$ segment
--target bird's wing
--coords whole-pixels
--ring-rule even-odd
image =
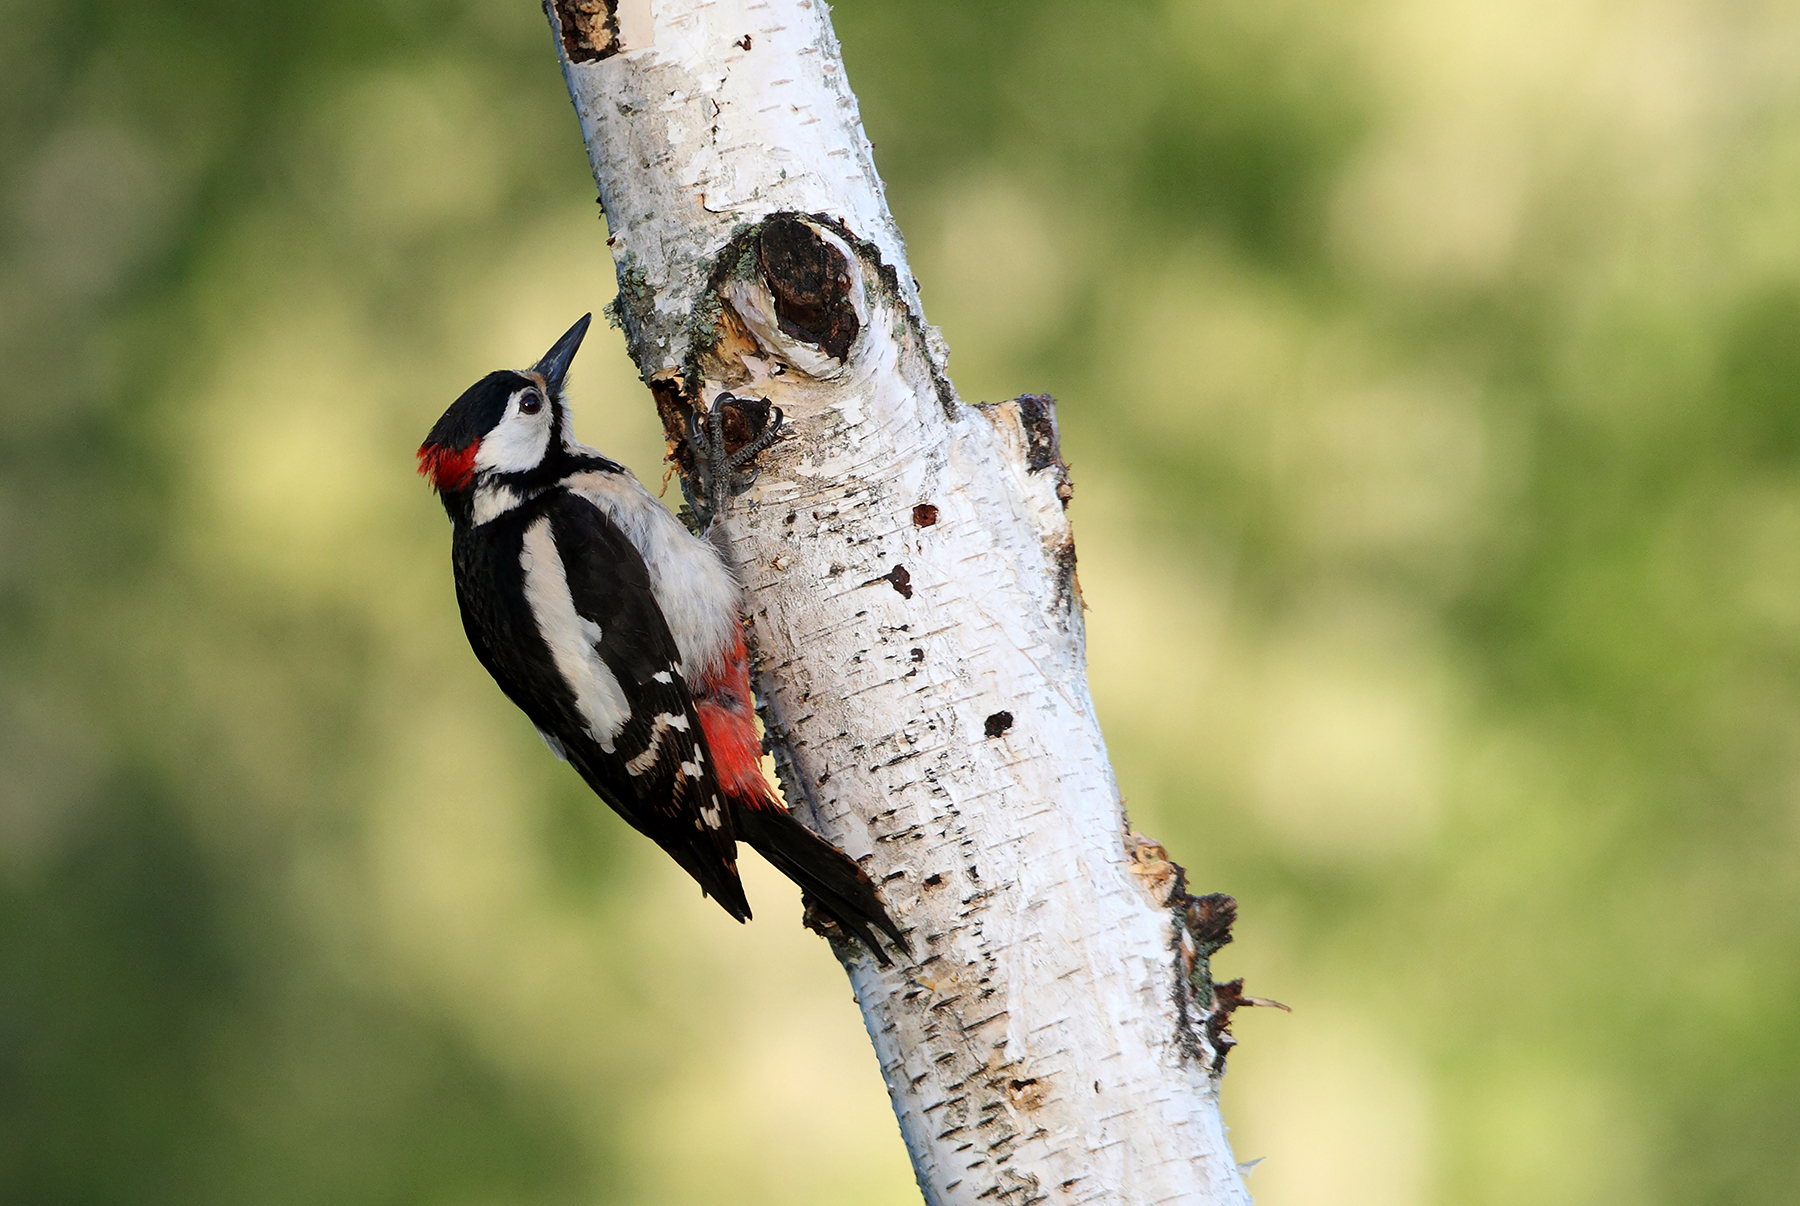
[[[689,688],[677,668],[678,650],[651,591],[647,568],[629,540],[596,506],[570,492],[555,488],[520,510],[517,521],[486,525],[494,530],[477,555],[502,560],[515,556],[523,574],[466,572],[460,556],[457,575],[466,628],[479,659],[540,730],[553,738],[589,785],[631,824],[653,839],[733,915],[743,919],[750,915],[736,871],[732,816],[722,797]]]

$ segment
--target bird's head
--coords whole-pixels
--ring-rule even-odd
[[[527,477],[546,465],[553,453],[571,440],[562,386],[570,364],[590,324],[591,315],[583,315],[533,367],[521,371],[501,370],[487,374],[455,400],[433,427],[417,452],[419,469],[450,508],[454,499],[465,498],[483,478]]]

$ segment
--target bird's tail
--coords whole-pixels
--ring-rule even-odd
[[[848,855],[806,827],[776,799],[764,799],[752,804],[733,798],[733,823],[737,838],[748,843],[785,876],[802,888],[806,896],[846,932],[855,936],[885,967],[892,962],[869,930],[877,927],[903,952],[911,953],[908,943],[881,902],[869,877]]]

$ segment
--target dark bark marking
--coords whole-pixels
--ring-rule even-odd
[[[791,216],[778,215],[765,222],[759,234],[757,248],[759,270],[774,299],[778,325],[785,334],[817,346],[842,363],[845,359],[860,330],[860,324],[850,299],[850,276],[842,253],[819,237],[809,224]]]
[[[888,574],[873,578],[861,584],[865,588],[885,581],[905,598],[910,599],[913,594],[910,574],[904,566],[896,564]]]
[[[931,343],[917,313],[904,304],[902,286],[894,267],[883,260],[879,246],[855,233],[832,215],[821,213],[801,214],[791,213],[773,216],[765,221],[799,221],[836,234],[850,249],[873,279],[864,276],[870,287],[871,300],[899,308],[909,329],[922,347]],[[696,308],[696,323],[692,329],[695,340],[694,351],[702,353],[716,342],[717,333],[701,311],[716,310],[726,280],[760,268],[761,227],[741,229],[721,250],[713,266],[708,292],[714,303]],[[928,358],[936,397],[947,418],[956,420],[962,407],[940,364]],[[852,306],[847,306],[848,317],[855,322],[843,344],[846,354],[861,326]],[[691,352],[684,367],[691,380],[700,380],[699,357]],[[770,370],[779,376],[786,368],[778,363]]]
[[[1204,1017],[1203,1028],[1215,1053],[1213,1070],[1215,1074],[1222,1074],[1229,1051],[1236,1046],[1238,1041],[1230,1032],[1231,1017],[1235,1010],[1245,1007],[1267,1007],[1292,1012],[1288,1006],[1278,1001],[1247,996],[1243,992],[1243,978],[1238,978],[1228,982],[1209,984],[1211,1003]]]
[[[1048,1099],[1048,1089],[1035,1076],[1009,1080],[1006,1085],[1007,1096],[1012,1105],[1019,1109],[1032,1110],[1040,1107]]]
[[[1238,914],[1238,901],[1225,893],[1188,894],[1185,869],[1169,859],[1164,846],[1128,829],[1124,836],[1129,868],[1153,901],[1173,913],[1171,941],[1178,1040],[1185,1055],[1196,1059],[1214,1075],[1223,1074],[1227,1055],[1238,1041],[1229,1032],[1232,1011],[1247,1005],[1288,1009],[1278,1002],[1243,995],[1241,980],[1220,984],[1212,980],[1210,959],[1233,938],[1232,929]]]
[[[1077,558],[1074,540],[1071,535],[1057,551],[1054,561],[1056,580],[1057,601],[1066,609],[1073,610],[1081,597],[1077,574]]]
[[[1201,955],[1208,957],[1233,940],[1232,928],[1237,916],[1238,905],[1233,897],[1222,893],[1212,893],[1197,897],[1187,896],[1183,906],[1184,917]]]
[[[928,527],[936,524],[939,516],[939,510],[935,505],[928,503],[920,503],[913,508],[912,515],[912,521],[916,527]]]
[[[749,52],[752,48],[753,38],[751,34],[747,33],[734,44],[745,52]]]
[[[1018,426],[1025,441],[1026,467],[1028,472],[1036,473],[1051,469],[1055,476],[1055,493],[1065,511],[1074,495],[1069,466],[1061,457],[1059,429],[1056,418],[1054,397],[1046,394],[1017,396],[1008,403],[995,404],[985,403],[978,404],[979,408],[991,415],[1004,414],[1008,423],[1012,422],[1011,415],[1001,409],[1008,405],[1016,409]]]
[[[571,63],[595,62],[619,53],[621,49],[616,13],[616,0],[552,0],[552,6],[565,54]]]
[[[665,461],[681,474],[684,483],[692,481],[695,470],[693,451],[686,438],[689,418],[697,408],[678,375],[656,375],[647,381],[665,436]]]
[[[984,726],[985,736],[989,738],[999,737],[1010,729],[1015,721],[1012,712],[1003,710],[990,715],[986,719]]]
[[[1035,395],[1021,395],[1015,400],[1020,410],[1022,424],[1027,437],[1027,466],[1029,471],[1035,472],[1060,463],[1059,435],[1055,414],[1055,400],[1050,394]]]

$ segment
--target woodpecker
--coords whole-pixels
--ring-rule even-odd
[[[891,961],[869,930],[880,929],[903,951],[908,946],[857,863],[792,816],[762,774],[736,580],[712,541],[691,533],[626,468],[574,439],[563,389],[566,373],[591,321],[584,315],[531,369],[491,372],[466,390],[435,424],[417,452],[418,464],[450,516],[455,589],[465,631],[476,657],[559,757],[629,824],[658,844],[736,920],[752,916],[736,868],[737,840],[744,840],[799,886],[813,903],[887,965]],[[757,438],[727,456],[716,403],[709,423],[692,427],[711,523],[716,523],[744,464],[776,437],[782,416],[774,409]]]

